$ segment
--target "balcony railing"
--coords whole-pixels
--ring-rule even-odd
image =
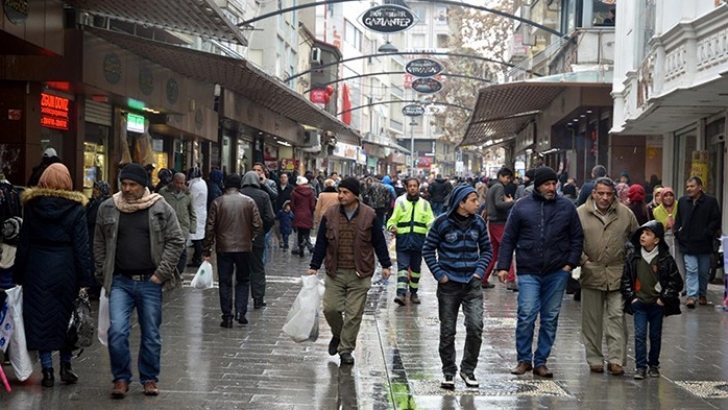
[[[613,27],[597,27],[593,28],[585,28],[577,30],[569,41],[564,44],[553,57],[549,63],[549,74],[560,74],[568,72],[577,71],[578,66],[590,66],[610,67],[614,65],[615,47],[615,36]]]

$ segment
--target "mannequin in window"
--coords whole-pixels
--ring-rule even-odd
[[[605,26],[615,26],[616,20],[616,11],[614,7],[613,7],[609,9],[608,16],[604,19],[602,24]]]

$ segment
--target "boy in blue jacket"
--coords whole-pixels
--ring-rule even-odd
[[[292,232],[292,225],[294,214],[291,209],[290,200],[286,200],[283,204],[282,208],[277,212],[276,218],[279,222],[279,230],[281,234],[282,238],[280,247],[283,249],[288,249],[288,241],[289,237]]]
[[[459,185],[450,194],[447,211],[436,218],[426,238],[422,253],[428,267],[438,282],[437,296],[439,307],[440,333],[439,350],[444,378],[440,386],[445,389],[454,389],[454,378],[457,371],[455,344],[455,339],[458,313],[461,305],[465,316],[466,335],[463,358],[460,367],[460,375],[467,387],[478,387],[479,385],[474,375],[482,342],[483,322],[483,299],[480,282],[490,261],[492,254],[485,221],[476,213],[479,205],[478,193],[470,185]]]

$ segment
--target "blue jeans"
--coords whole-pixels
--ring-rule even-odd
[[[644,303],[638,300],[631,305],[634,313],[635,339],[635,362],[637,368],[644,368],[648,366],[659,366],[659,358],[661,347],[661,337],[664,309],[655,303],[651,304]],[[649,337],[650,343],[649,360],[647,353],[647,338],[648,324],[649,326]]]
[[[435,217],[439,216],[442,212],[444,205],[444,203],[438,202],[431,202],[432,210]]]
[[[117,274],[113,279],[109,299],[109,309],[111,325],[108,331],[108,346],[113,377],[113,381],[124,381],[128,383],[132,380],[131,357],[129,342],[129,337],[131,326],[130,320],[133,308],[137,309],[138,322],[141,332],[141,340],[138,359],[139,379],[142,384],[150,381],[157,382],[160,371],[160,361],[162,342],[159,328],[162,322],[162,286],[149,280],[137,281]]]
[[[570,272],[559,270],[555,272],[543,275],[521,273],[517,275],[519,292],[518,297],[517,325],[516,330],[516,345],[518,362],[532,363],[536,366],[545,366],[555,339],[561,305],[567,281],[570,276]],[[540,325],[536,351],[534,357],[532,350],[535,324],[537,315],[540,315]]]
[[[42,368],[53,368],[52,355],[52,351],[39,351],[39,357],[41,364]],[[62,350],[60,352],[60,362],[70,363],[72,358],[72,351]]]
[[[418,290],[421,273],[422,255],[421,249],[413,250],[396,250],[397,258],[397,295],[405,295],[409,286],[410,293],[415,294]]]
[[[270,242],[270,238],[272,233],[272,229],[265,234],[264,248],[263,250],[262,261],[263,265],[267,265],[267,257],[268,247]]]
[[[438,284],[437,292],[440,327],[439,354],[441,359],[443,374],[453,376],[457,373],[455,340],[459,309],[461,304],[465,318],[464,322],[466,330],[466,335],[462,361],[460,367],[463,372],[472,374],[477,366],[482,343],[483,323],[483,294],[480,284],[480,279],[474,278],[468,283],[460,283],[452,281]]]
[[[683,257],[685,265],[686,277],[686,292],[688,298],[697,299],[698,296],[706,296],[709,275],[709,271],[711,263],[711,254],[684,254]]]
[[[229,319],[233,317],[232,307],[233,305],[233,272],[235,272],[235,307],[236,315],[241,317],[246,316],[249,292],[251,262],[250,261],[250,252],[219,252],[217,255],[217,262],[219,282],[219,297],[221,310],[223,319]]]

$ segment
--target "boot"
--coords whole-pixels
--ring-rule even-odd
[[[75,384],[78,380],[78,375],[73,372],[72,367],[70,362],[61,362],[60,375],[61,381],[67,384]]]
[[[54,385],[54,370],[51,366],[46,368],[42,368],[42,373],[43,379],[42,377],[41,385],[44,387],[53,387]]]

